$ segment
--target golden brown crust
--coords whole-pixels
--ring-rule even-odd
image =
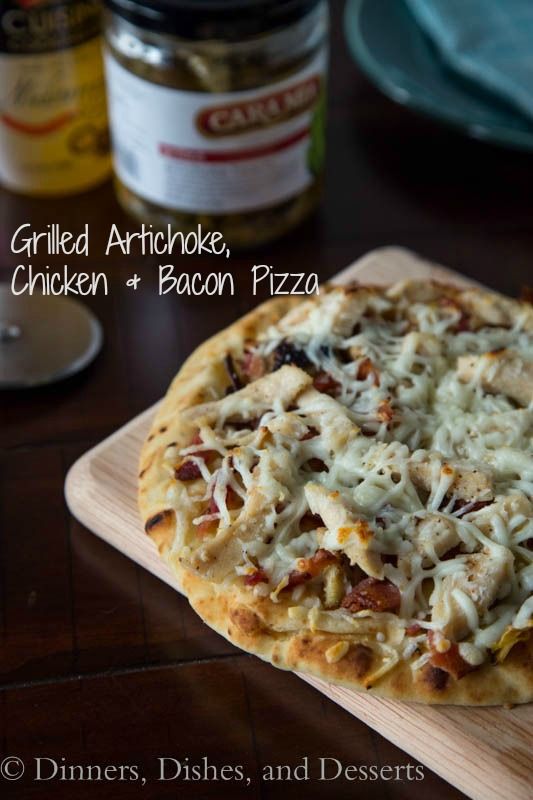
[[[139,471],[139,506],[146,530],[173,571],[192,606],[205,622],[238,646],[282,668],[303,671],[348,687],[391,698],[428,703],[445,703],[481,705],[529,702],[533,697],[533,638],[515,646],[503,664],[486,664],[457,681],[430,665],[414,671],[408,661],[400,661],[374,681],[373,677],[384,661],[383,648],[369,637],[363,626],[360,633],[339,634],[305,628],[286,630],[279,622],[287,619],[288,601],[274,605],[269,599],[258,597],[236,584],[214,583],[184,567],[176,554],[180,537],[180,525],[187,527],[198,513],[205,488],[200,480],[179,488],[165,470],[163,456],[168,447],[184,448],[189,444],[196,427],[178,411],[223,397],[229,383],[222,359],[229,352],[241,355],[246,340],[255,338],[296,306],[300,306],[302,319],[306,313],[304,305],[296,298],[277,298],[264,304],[199,347],[185,363],[174,380],[158,412],[150,434],[141,452]],[[526,314],[526,329],[533,330],[533,312],[515,302],[503,299],[501,304],[492,295],[446,287],[446,293],[453,301],[463,294],[479,319],[495,324],[493,319],[513,320]],[[427,286],[409,284],[409,291],[415,300],[433,298],[434,291]],[[347,642],[348,650],[339,660],[331,660],[325,653],[341,640]],[[183,508],[183,516],[178,526],[173,508]],[[165,498],[171,489],[178,493],[170,504]]]
[[[442,671],[428,665],[414,672],[408,662],[400,662],[374,685],[369,687],[365,680],[373,671],[375,662],[380,656],[371,656],[372,644],[348,637],[305,629],[297,632],[275,633],[265,612],[265,604],[250,598],[244,599],[239,592],[222,588],[198,576],[179,571],[181,586],[197,613],[215,630],[241,648],[285,669],[305,672],[349,688],[367,691],[369,694],[398,700],[437,704],[484,705],[517,704],[530,701],[533,696],[533,638],[515,646],[503,664],[488,664],[456,681]],[[350,648],[346,656],[335,663],[328,663],[324,654],[340,637],[350,642]]]

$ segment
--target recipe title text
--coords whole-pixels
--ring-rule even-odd
[[[29,259],[47,257],[94,257],[90,247],[90,235],[88,223],[78,235],[62,229],[59,224],[48,224],[45,231],[33,231],[30,223],[24,223],[17,228],[11,239],[11,250],[14,256],[24,255],[28,260],[15,266],[11,282],[12,293],[16,295],[40,293],[46,295],[83,295],[109,294],[109,274],[105,271],[73,271],[66,262],[59,267],[49,265],[34,267]],[[174,231],[169,224],[165,229],[154,229],[152,225],[142,225],[138,231],[124,233],[113,223],[110,228],[101,257],[115,255],[159,258],[165,256],[230,257],[230,251],[221,232],[203,231],[201,224],[189,232]],[[236,295],[236,281],[233,271],[209,271],[205,269],[194,271],[174,263],[157,263],[157,287],[159,296],[172,293],[189,296]],[[318,275],[312,272],[277,272],[270,264],[254,264],[250,270],[253,296],[266,292],[271,295],[310,295],[319,293]],[[126,279],[125,286],[136,291],[143,278],[143,274],[135,273]]]

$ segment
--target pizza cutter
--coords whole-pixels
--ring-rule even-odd
[[[102,346],[103,336],[101,324],[89,309],[77,301],[64,296],[26,295],[14,295],[9,285],[3,283],[0,287],[0,389],[26,388],[46,385],[66,378],[82,370],[96,357]]]

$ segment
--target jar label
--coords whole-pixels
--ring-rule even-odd
[[[110,166],[105,87],[100,38],[94,38],[73,48],[29,55],[10,55],[0,52],[0,181],[16,190],[42,194],[75,191],[95,184],[109,173]]]
[[[109,52],[106,56],[110,117],[115,167],[118,177],[132,192],[157,205],[183,212],[221,214],[246,212],[267,208],[294,197],[309,187],[321,171],[324,151],[324,99],[327,56],[325,47],[303,70],[276,84],[247,91],[216,94],[185,91],[164,87],[138,77],[122,66]]]

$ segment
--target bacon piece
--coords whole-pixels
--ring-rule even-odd
[[[407,636],[416,636],[421,633],[424,629],[417,623],[413,623],[406,627],[406,628],[405,632]]]
[[[199,451],[194,451],[189,454],[190,456],[194,456],[202,459],[207,462],[210,459],[218,454],[216,450],[197,450]],[[198,430],[190,442],[190,446],[203,444],[203,440]]]
[[[226,505],[229,510],[233,510],[240,507],[242,505],[242,501],[238,494],[230,487],[228,486],[226,490]],[[205,520],[197,526],[198,535],[203,535],[209,533],[213,533],[218,527],[219,519]],[[211,515],[219,513],[219,507],[213,495],[211,495],[208,505],[203,515]]]
[[[433,666],[448,673],[457,680],[461,678],[469,672],[473,671],[476,667],[467,663],[460,655],[458,645],[454,642],[449,642],[449,648],[443,652],[437,650],[437,642],[444,639],[441,633],[429,630],[427,638],[431,654],[430,663]]]
[[[313,383],[313,387],[318,391],[329,395],[333,397],[337,396],[342,385],[328,373],[320,370],[314,378]]]
[[[391,405],[389,400],[385,399],[380,402],[378,406],[376,415],[378,420],[389,425],[392,421],[394,417],[394,412]]]
[[[237,372],[232,355],[229,352],[225,357],[224,361],[225,367],[231,382],[231,391],[237,391],[243,388],[243,384],[239,375]]]
[[[306,441],[315,438],[319,435],[319,432],[315,427],[311,426],[310,428],[309,426],[307,433],[299,440],[302,441]]]
[[[241,362],[241,370],[250,381],[252,381],[264,376],[266,371],[265,363],[262,357],[254,350],[246,350],[243,358]]]
[[[461,544],[459,544],[446,551],[440,557],[441,561],[451,560],[455,558],[461,554]]]
[[[466,513],[473,513],[478,511],[492,504],[493,500],[470,502],[464,499],[460,498],[455,501],[453,508],[453,512],[457,512],[466,506],[470,506]],[[443,505],[446,503],[443,501]]]
[[[323,548],[319,548],[312,558],[298,560],[297,569],[288,574],[288,582],[282,591],[289,590],[303,584],[322,573],[328,566],[338,563],[338,559],[335,555]]]
[[[282,366],[287,364],[296,366],[303,370],[307,370],[311,366],[311,362],[303,349],[296,347],[292,342],[283,339],[274,351],[273,371],[279,370]]]
[[[226,490],[226,505],[229,510],[234,510],[241,507],[243,503],[242,499],[229,485]]]
[[[300,519],[299,527],[300,531],[305,532],[316,529],[320,527],[325,527],[322,518],[317,514],[313,514],[310,512],[306,512]]]
[[[366,437],[372,437],[377,435],[377,430],[374,430],[367,426],[363,425],[361,428],[361,434]]]
[[[224,428],[231,427],[237,432],[241,431],[250,430],[250,431],[258,429],[260,421],[260,417],[257,417],[244,420],[227,419],[224,425]]]
[[[197,534],[202,537],[206,535],[215,533],[218,527],[218,520],[215,519],[211,520],[205,520],[200,523],[197,527]]]
[[[205,520],[200,523],[197,528],[197,532],[199,536],[215,532],[218,527],[219,519],[214,519],[212,520]],[[211,496],[207,507],[204,513],[206,515],[218,514],[219,508],[213,496]]]
[[[206,509],[206,514],[214,514],[219,512],[219,508],[217,503],[213,495],[210,498],[208,505]]]
[[[313,577],[310,573],[295,570],[288,574],[288,582],[282,591],[290,590],[296,587],[305,583]]]
[[[381,580],[371,577],[367,577],[360,582],[343,600],[341,606],[349,611],[353,613],[363,610],[369,610],[383,612],[398,612],[401,604],[401,598],[400,593],[397,587],[387,579]]]
[[[201,472],[200,468],[196,462],[190,460],[186,460],[176,469],[174,474],[176,479],[183,481],[192,481],[201,478]]]
[[[461,315],[458,322],[454,327],[455,332],[468,332],[472,330],[471,325],[471,319],[470,315],[466,314],[465,312],[461,312]]]
[[[371,376],[375,385],[378,386],[380,385],[380,379],[379,372],[378,368],[374,365],[370,358],[367,357],[363,359],[358,368],[357,379],[361,381],[366,380],[370,376]]]
[[[315,458],[311,458],[305,464],[314,472],[329,472],[327,465],[321,459]]]
[[[254,572],[246,576],[244,581],[246,585],[252,587],[260,583],[269,583],[269,579],[265,572],[261,568],[257,568]]]

